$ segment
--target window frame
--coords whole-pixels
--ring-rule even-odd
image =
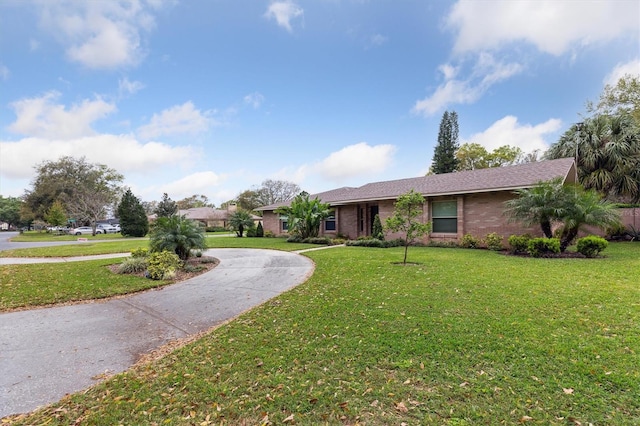
[[[458,199],[448,199],[450,200],[431,201],[431,208],[432,233],[441,234],[458,234]],[[436,211],[435,207],[438,205],[443,205],[446,204],[455,204],[455,215],[447,214],[440,214],[436,215]],[[451,228],[453,223],[453,231]],[[448,225],[442,225],[446,223]]]

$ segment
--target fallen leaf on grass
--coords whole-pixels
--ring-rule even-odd
[[[293,423],[294,421],[294,416],[293,414],[289,416],[282,421],[285,423]]]
[[[396,410],[400,411],[400,412],[404,413],[408,412],[408,408],[406,406],[403,402],[398,402],[400,403],[396,403],[395,406]]]
[[[525,415],[526,416],[522,416],[519,420],[520,423],[524,423],[533,420],[533,418]]]
[[[572,388],[563,388],[563,392],[566,394],[572,394],[574,393],[574,389]]]

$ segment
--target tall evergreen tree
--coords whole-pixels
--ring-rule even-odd
[[[149,232],[149,225],[147,216],[143,206],[139,199],[133,195],[130,189],[127,189],[120,202],[117,208],[117,212],[120,223],[122,236],[143,237]]]
[[[458,160],[455,155],[456,151],[459,147],[459,137],[458,116],[455,111],[445,111],[442,118],[440,125],[437,144],[434,151],[430,172],[436,174],[450,173],[456,170],[458,164]]]
[[[167,193],[164,193],[162,199],[158,204],[154,212],[158,217],[170,217],[178,213],[178,208],[177,203],[170,198]]]

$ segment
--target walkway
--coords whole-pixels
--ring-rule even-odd
[[[173,341],[207,330],[228,320],[305,281],[313,273],[314,266],[311,260],[298,254],[271,250],[249,249],[209,249],[204,254],[220,259],[220,264],[211,271],[186,281],[159,289],[107,301],[0,314],[0,417],[29,411],[57,401],[67,394],[77,392],[96,383],[96,378],[124,371],[131,367],[142,355]]]

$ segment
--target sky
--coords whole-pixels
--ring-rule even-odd
[[[175,201],[200,193],[217,206],[269,179],[293,182],[311,194],[346,186],[425,175],[431,163],[443,112],[457,111],[460,143],[480,143],[490,150],[502,145],[519,146],[525,153],[549,148],[572,124],[583,120],[587,101],[596,101],[603,88],[625,74],[640,74],[640,3],[636,0],[583,1],[579,0],[451,1],[405,0],[90,0],[0,0],[0,196],[19,196],[32,187],[36,165],[68,155],[105,165],[124,175],[124,185],[143,201],[160,200],[165,192]]]

